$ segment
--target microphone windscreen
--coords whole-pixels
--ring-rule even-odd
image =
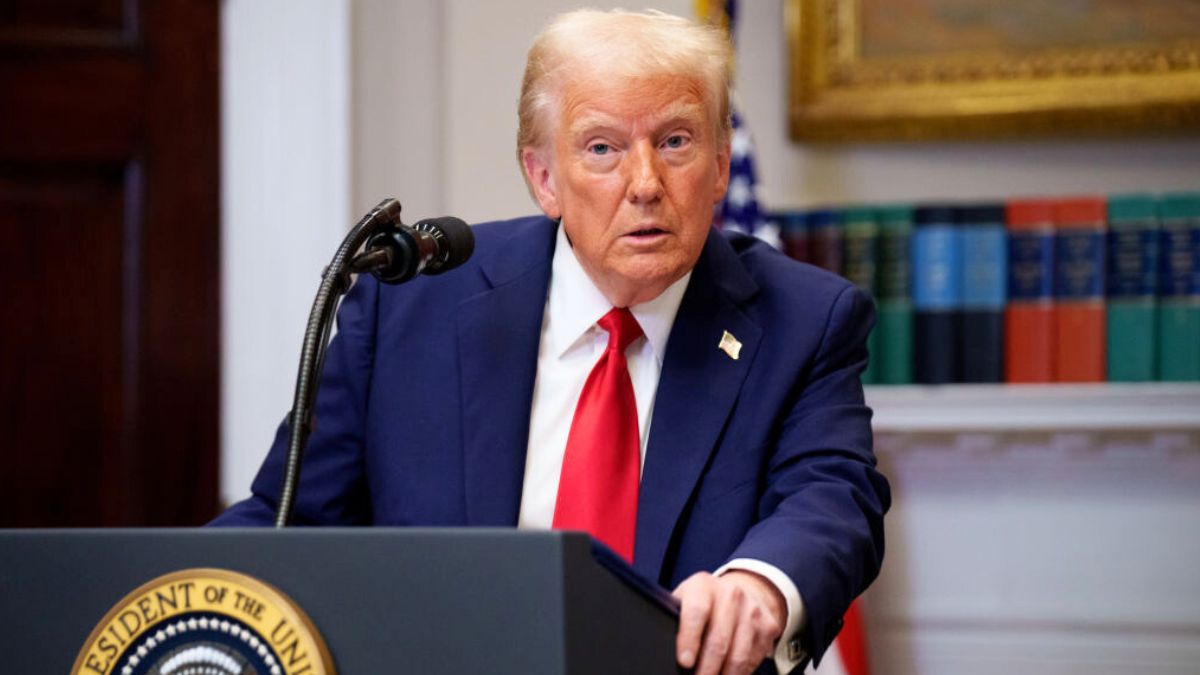
[[[443,238],[447,257],[444,262],[435,269],[426,269],[425,274],[439,274],[459,266],[468,260],[474,251],[474,236],[470,226],[460,219],[452,216],[441,217],[422,220],[413,227],[417,229],[435,230],[441,233]]]

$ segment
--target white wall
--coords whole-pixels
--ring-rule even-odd
[[[406,220],[449,213],[475,222],[534,212],[514,162],[515,108],[522,63],[529,40],[548,16],[579,3],[551,0],[480,2],[465,0],[225,0],[223,7],[223,344],[222,499],[241,499],[290,400],[302,329],[320,271],[348,226],[385,195],[401,199]],[[868,598],[876,673],[1047,672],[1194,672],[1200,652],[1197,519],[1200,473],[1196,435],[1182,448],[1157,453],[1153,438],[1138,439],[1135,461],[1108,437],[1095,437],[1081,452],[1059,451],[1053,438],[1002,444],[980,454],[956,436],[882,437],[880,458],[893,473],[897,504],[888,522],[890,548],[883,576]],[[787,141],[785,44],[780,1],[743,1],[738,65],[741,108],[755,137],[766,201],[769,208],[864,201],[1010,197],[1016,195],[1200,188],[1200,138],[1069,140],[804,147]],[[692,11],[690,0],[654,3],[679,15]]]
[[[353,147],[353,211],[363,214],[385,197],[396,197],[402,203],[405,222],[441,214],[445,204],[446,126],[443,119],[446,106],[446,69],[443,11],[443,3],[432,0],[360,0],[353,4],[351,35],[353,95],[352,125]]]
[[[289,407],[303,330],[322,267],[330,260],[350,219],[350,168],[349,5],[317,0],[230,0],[222,4],[221,86],[222,160],[222,306],[221,497],[228,502],[249,494],[249,485],[278,424]]]

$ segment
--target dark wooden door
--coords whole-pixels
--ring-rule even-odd
[[[200,523],[215,513],[217,497],[219,324],[218,61],[219,0],[0,0],[0,333],[0,526],[186,525]]]

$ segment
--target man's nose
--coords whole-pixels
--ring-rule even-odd
[[[627,156],[628,169],[627,198],[632,203],[649,203],[657,200],[662,197],[663,189],[661,174],[660,158],[653,144],[647,141],[642,141],[633,145]]]

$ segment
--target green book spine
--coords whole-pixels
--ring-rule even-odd
[[[879,302],[876,326],[873,337],[877,337],[878,345],[875,352],[879,354],[880,367],[877,379],[879,384],[912,384],[913,316],[911,301]]]
[[[1155,357],[1158,340],[1156,335],[1159,321],[1158,310],[1152,300],[1141,303],[1134,301],[1114,301],[1109,304],[1106,317],[1107,327],[1107,380],[1111,382],[1145,382],[1154,380],[1156,369]]]
[[[1106,317],[1107,346],[1106,361],[1106,380],[1113,382],[1143,382],[1156,380],[1158,337],[1157,289],[1159,257],[1159,231],[1155,199],[1147,195],[1122,195],[1111,197],[1108,203],[1107,289],[1108,309]]]
[[[874,210],[865,208],[847,208],[840,211],[839,215],[842,232],[842,249],[843,275],[874,299],[877,294],[877,268],[876,264],[879,233],[879,228]],[[868,365],[861,378],[863,385],[877,383],[880,366],[880,333],[877,327],[868,337],[868,346],[869,356]]]
[[[1163,356],[1161,364],[1160,380],[1170,382],[1200,381],[1200,304],[1194,302],[1190,305],[1164,302],[1159,311],[1159,342]]]
[[[877,382],[881,384],[910,384],[913,380],[913,321],[911,255],[910,251],[913,227],[911,206],[898,205],[879,208],[876,215],[879,226],[877,261],[877,323],[873,336],[877,341],[872,353],[878,355]]]
[[[1200,381],[1200,193],[1183,193],[1165,196],[1159,204],[1161,223],[1160,254],[1160,298],[1159,321],[1160,379],[1164,381]]]

